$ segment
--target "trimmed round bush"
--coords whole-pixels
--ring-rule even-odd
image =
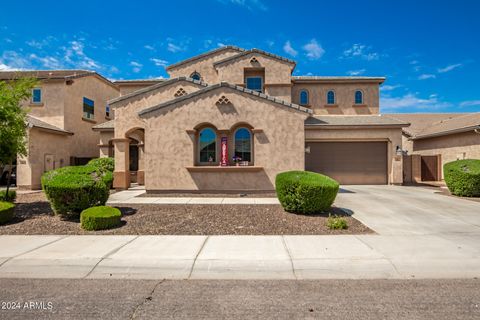
[[[110,186],[113,179],[112,173],[108,171],[103,172],[97,168],[92,166],[77,166],[75,167],[66,167],[46,172],[42,177],[42,186],[55,214],[66,216],[77,216],[84,210],[93,206],[104,205],[108,198]]]
[[[8,193],[8,197],[5,189],[4,191],[0,191],[0,201],[3,201],[14,202],[16,198],[16,191],[14,190],[9,190]]]
[[[325,175],[307,171],[290,171],[277,174],[275,183],[277,196],[282,206],[287,212],[308,214],[324,212],[330,208],[334,201],[338,192],[339,188],[338,182]]]
[[[95,206],[82,211],[80,217],[81,227],[86,230],[100,230],[107,229],[119,226],[121,222],[121,213],[119,209],[107,206]]]
[[[458,196],[469,197],[480,197],[480,160],[474,159],[467,159],[465,160],[459,160],[447,163],[444,166],[444,179],[451,193]]]
[[[13,219],[14,215],[14,210],[15,206],[13,203],[9,202],[0,201],[0,224],[4,224],[8,222]]]
[[[109,157],[106,157],[102,158],[96,158],[89,161],[87,165],[96,167],[100,169],[102,171],[108,171],[113,172],[114,170],[114,158]]]

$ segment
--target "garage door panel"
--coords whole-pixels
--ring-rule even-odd
[[[310,149],[310,153],[306,153],[306,162],[305,166],[306,170],[317,172],[330,176],[343,184],[387,184],[387,142],[311,142],[306,144]]]

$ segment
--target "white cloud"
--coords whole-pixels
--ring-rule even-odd
[[[52,36],[48,36],[44,39],[40,40],[30,40],[25,43],[31,47],[38,49],[41,49],[49,45],[54,41],[58,39]]]
[[[418,80],[423,80],[432,79],[436,78],[436,75],[432,74],[422,74],[418,76]]]
[[[63,65],[62,64],[57,58],[50,56],[40,57],[35,54],[30,54],[30,59],[38,61],[41,64],[43,68],[50,69],[61,69]]]
[[[168,43],[167,48],[167,50],[173,53],[180,52],[178,51],[182,51],[185,50],[181,47],[172,43]]]
[[[444,109],[453,105],[447,102],[440,101],[436,95],[430,95],[429,98],[425,99],[419,97],[415,94],[409,93],[399,97],[394,97],[387,95],[382,95],[380,99],[380,105],[382,112],[398,112],[403,110],[401,109],[409,109],[409,111],[416,110],[429,110],[431,111]]]
[[[287,54],[288,54],[294,57],[297,56],[298,52],[298,51],[294,49],[291,45],[290,41],[288,41],[284,44],[283,49]]]
[[[152,58],[149,60],[152,61],[156,66],[165,67],[168,65],[168,61],[162,59]]]
[[[457,64],[452,64],[447,66],[443,68],[439,68],[437,71],[439,72],[437,73],[445,73],[451,71],[455,69],[463,66],[463,64],[459,63]]]
[[[392,91],[402,86],[400,85],[382,85],[380,88],[381,91]]]
[[[70,42],[68,47],[62,47],[65,52],[65,60],[68,64],[81,69],[102,69],[103,67],[96,61],[85,54],[84,49],[85,46],[83,42],[79,40],[75,40]]]
[[[151,51],[154,51],[155,49],[153,46],[149,45],[145,45],[144,48]]]
[[[306,56],[310,59],[312,60],[316,60],[321,58],[325,52],[325,51],[321,46],[316,40],[317,39],[312,39],[311,41],[306,44],[302,47],[306,52]]]
[[[463,107],[476,106],[480,106],[480,100],[471,100],[467,101],[464,101],[460,103],[460,106]]]
[[[132,61],[128,64],[133,67],[132,70],[135,73],[137,73],[141,71],[141,68],[144,66],[140,63],[135,61]]]
[[[366,71],[366,69],[360,69],[358,70],[353,70],[347,71],[347,74],[351,76],[357,76],[365,73]]]
[[[21,70],[21,69],[8,66],[8,65],[1,63],[0,64],[0,71],[10,71]]]
[[[413,60],[409,62],[412,66],[413,65],[419,64],[419,61],[417,60]]]
[[[353,46],[342,53],[345,58],[349,58],[358,57],[368,61],[377,60],[380,58],[380,54],[379,54],[375,52],[371,52],[371,47],[361,44],[353,44]]]
[[[269,9],[268,8],[262,1],[258,0],[216,0],[219,2],[225,4],[232,4],[240,6],[252,11],[256,10],[257,9],[262,11],[266,11]]]

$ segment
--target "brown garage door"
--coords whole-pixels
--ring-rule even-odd
[[[306,153],[306,162],[305,166],[306,170],[322,173],[335,179],[342,184],[387,184],[388,180],[387,175],[387,142],[310,142],[305,145],[310,148],[310,153]]]

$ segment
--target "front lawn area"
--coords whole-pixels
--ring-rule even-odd
[[[302,215],[285,212],[280,205],[132,205],[128,207],[119,207],[123,214],[122,225],[114,229],[97,231],[88,231],[81,229],[78,219],[73,221],[63,220],[58,216],[54,216],[49,204],[43,193],[17,194],[16,216],[10,223],[0,226],[0,234],[105,234],[130,235],[302,235],[343,234],[364,234],[373,232],[357,220],[347,215],[340,208],[332,208],[330,214],[344,216],[348,224],[348,229],[339,229],[331,230],[325,225],[329,214],[313,215]]]

